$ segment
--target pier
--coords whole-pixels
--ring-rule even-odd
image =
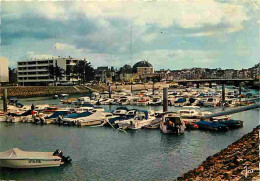
[[[208,83],[210,84],[214,82],[215,83],[219,84],[223,84],[232,83],[234,85],[240,86],[239,85],[240,83],[245,82],[249,82],[253,83],[255,80],[251,78],[247,78],[249,79],[195,79],[185,80],[187,79],[183,80],[175,80],[176,83],[184,84],[189,83],[194,83],[198,86],[196,87],[199,88],[199,84],[202,83]],[[212,87],[212,85],[209,86]]]
[[[211,114],[209,115],[204,116],[200,119],[209,119],[209,118],[221,116],[228,115],[240,112],[246,111],[248,110],[260,108],[260,104],[258,102],[257,104],[246,106],[241,107],[232,109],[230,110],[220,112]]]

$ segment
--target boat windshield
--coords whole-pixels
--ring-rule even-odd
[[[170,121],[175,124],[177,125],[181,125],[182,124],[181,121],[180,117],[167,117],[166,116],[165,121],[168,125]]]
[[[194,111],[180,111],[180,114],[189,114],[194,113]]]

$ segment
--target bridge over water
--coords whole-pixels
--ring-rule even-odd
[[[254,80],[255,79],[251,79],[251,78],[249,79],[197,79],[185,80],[187,79],[179,80],[175,80],[176,83],[184,84],[189,83],[195,83],[197,84],[197,88],[199,88],[199,84],[202,83],[209,83],[209,87],[211,88],[212,87],[212,83],[225,84],[230,83],[237,86],[241,86],[241,83],[244,82],[252,82],[253,84]]]

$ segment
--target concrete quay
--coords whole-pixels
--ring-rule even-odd
[[[58,87],[50,86],[22,86],[20,87],[7,87],[8,91],[8,96],[12,96],[20,98],[42,97],[51,96],[52,96],[56,94],[70,94],[85,93],[89,93],[89,89],[88,89],[83,86],[56,86]],[[2,97],[2,90],[0,87],[0,97]]]

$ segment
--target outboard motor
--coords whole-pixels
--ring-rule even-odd
[[[56,122],[60,125],[62,120],[62,116],[60,115],[59,115],[56,120]]]
[[[62,151],[58,149],[59,150],[56,150],[53,154],[53,156],[59,156],[60,157],[62,162],[64,162],[64,164],[72,163],[71,162],[72,160],[69,156],[65,157],[67,156],[63,156],[63,152]]]
[[[53,154],[53,156],[58,156],[62,158],[63,156],[63,155],[62,151],[58,149],[59,150],[56,150]]]
[[[68,156],[67,157],[63,156],[62,157],[62,161],[66,164],[71,163],[72,159]]]

